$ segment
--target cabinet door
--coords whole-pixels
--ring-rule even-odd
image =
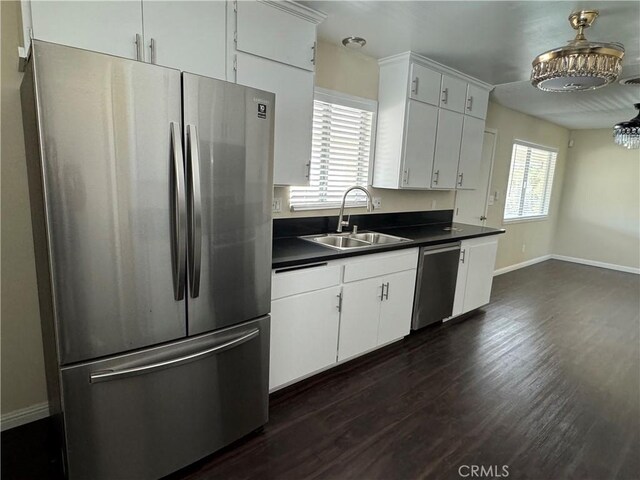
[[[226,10],[226,3],[213,1],[155,1],[143,0],[145,44],[145,57],[146,61],[209,77],[225,80]]]
[[[429,188],[432,174],[433,161],[436,138],[436,131],[438,115],[438,108],[413,100],[409,100],[406,123],[403,169],[402,171],[401,186],[408,189],[412,188],[421,189]]]
[[[272,302],[269,388],[272,389],[335,363],[338,344],[340,286],[284,298]]]
[[[310,72],[255,56],[239,53],[237,57],[237,83],[271,92],[276,94],[275,110],[274,157],[274,185],[306,185],[308,181],[308,165],[310,161],[311,151],[314,75]]]
[[[410,98],[416,100],[438,106],[440,96],[441,74],[416,63],[411,63],[410,87]]]
[[[434,161],[431,187],[435,189],[454,189],[456,186],[463,122],[463,115],[446,110],[440,109],[438,113],[438,120]]]
[[[442,75],[441,94],[439,107],[461,113],[464,113],[465,109],[467,88],[467,83],[464,81],[457,78],[446,75]]]
[[[462,314],[464,310],[464,301],[468,268],[469,262],[468,264],[469,247],[463,243],[461,246],[460,257],[457,276],[452,314],[452,318]]]
[[[485,90],[469,83],[467,91],[467,98],[465,108],[465,113],[484,120],[486,118],[489,96],[489,92]]]
[[[497,250],[497,240],[493,239],[483,243],[473,245],[468,248],[468,267],[464,299],[463,313],[465,313],[489,303]]]
[[[479,119],[465,115],[464,118],[459,160],[457,189],[476,189],[478,186],[482,158],[482,154],[484,134],[484,120]]]
[[[380,306],[380,317],[377,343],[380,345],[399,339],[409,334],[410,329],[414,296],[416,275],[416,270],[409,270],[389,275],[384,278],[385,287],[384,294],[384,298]]]
[[[142,4],[140,0],[136,1],[43,1],[31,1],[32,26],[34,38],[46,41],[118,56],[133,59],[137,59],[136,34],[142,39],[143,30],[142,19]]]
[[[310,71],[314,71],[316,32],[316,24],[263,2],[251,1],[237,1],[237,39],[236,46],[237,50],[263,57]]]
[[[378,277],[368,279],[343,285],[343,296],[339,339],[338,358],[339,362],[374,348],[378,343],[378,331],[383,278]]]

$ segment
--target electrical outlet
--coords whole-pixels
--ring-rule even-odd
[[[522,253],[525,253],[526,248],[526,244],[524,242],[522,245]]]
[[[495,201],[495,198],[493,194],[490,194],[488,200],[488,204],[489,206],[493,206]]]
[[[281,213],[282,207],[282,199],[278,197],[279,198],[273,198],[272,203],[272,213]]]
[[[374,209],[381,209],[381,197],[373,197],[372,201]]]

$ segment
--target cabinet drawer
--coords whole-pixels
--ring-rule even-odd
[[[413,248],[396,252],[369,255],[349,262],[345,264],[344,279],[344,283],[347,283],[406,270],[417,269],[418,252],[418,248]]]
[[[266,58],[307,70],[314,71],[316,32],[316,24],[275,7],[262,2],[250,1],[237,1],[237,50]]]
[[[340,281],[342,265],[329,265],[325,263],[324,264],[312,265],[300,267],[293,267],[296,269],[280,269],[272,271],[272,300],[302,293],[309,292],[334,286],[339,285]]]

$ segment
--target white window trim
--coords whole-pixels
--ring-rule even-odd
[[[378,101],[345,93],[318,87],[314,89],[314,100],[317,100],[329,103],[334,103],[349,107],[372,112],[371,143],[369,154],[369,164],[367,185],[371,187],[373,179],[373,165],[375,154],[375,142],[377,130],[377,121]],[[332,203],[301,205],[290,205],[290,211],[324,210],[339,209],[341,205],[338,203]],[[344,208],[366,208],[366,205],[350,203],[347,201]]]
[[[502,216],[503,217],[502,224],[503,225],[522,223],[539,222],[548,220],[550,216],[552,198],[549,199],[549,209],[547,215],[541,215],[521,217],[510,219],[504,219],[504,209]],[[515,138],[512,141],[512,148],[516,144],[545,151],[556,154],[556,165],[557,163],[557,157],[559,150],[558,148],[539,144],[532,142]],[[555,171],[554,176],[551,182],[552,190],[555,180]],[[511,158],[509,166],[511,171],[511,169],[513,158]],[[505,204],[506,200],[507,191],[505,191]]]

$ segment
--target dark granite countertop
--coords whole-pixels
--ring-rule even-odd
[[[273,268],[281,268],[292,267],[310,263],[323,262],[348,257],[430,245],[460,241],[466,239],[505,233],[505,229],[500,229],[447,222],[442,222],[420,225],[403,225],[400,221],[391,226],[382,222],[375,228],[369,225],[364,228],[359,229],[360,232],[370,230],[406,238],[412,241],[389,245],[383,245],[361,249],[340,251],[310,242],[294,236],[283,236],[274,238],[273,242],[272,263]],[[321,228],[322,232],[299,231],[300,236],[317,233],[325,233],[332,230]],[[274,227],[274,231],[281,230]],[[289,222],[294,222],[292,218]]]

